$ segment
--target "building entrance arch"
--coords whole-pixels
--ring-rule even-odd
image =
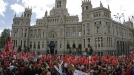
[[[48,50],[47,48],[47,53],[53,54],[57,54],[57,40],[48,40],[47,44]]]

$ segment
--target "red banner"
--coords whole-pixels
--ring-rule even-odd
[[[5,51],[13,52],[13,42],[9,40],[9,41],[6,42],[6,46]]]

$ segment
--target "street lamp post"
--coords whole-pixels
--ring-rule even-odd
[[[123,28],[121,28],[121,39],[122,37],[121,44],[121,51],[122,55],[124,53],[124,49],[123,45],[124,47],[123,42]],[[121,18],[125,17],[124,16],[124,13],[121,14],[117,13],[118,14],[113,16],[120,21],[120,26],[122,26],[121,23]],[[118,50],[118,52],[119,52],[119,51]]]

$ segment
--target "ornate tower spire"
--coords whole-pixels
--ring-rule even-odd
[[[103,7],[103,5],[101,1],[100,2],[100,7]]]
[[[23,12],[21,16],[22,18],[23,16]]]
[[[47,16],[47,11],[46,9],[45,16],[46,18]]]
[[[110,9],[109,4],[108,6],[109,11]]]
[[[125,24],[125,20],[124,18],[124,22]]]
[[[129,21],[131,21],[129,16],[129,19],[128,17]]]
[[[14,17],[16,17],[16,13],[15,12]]]

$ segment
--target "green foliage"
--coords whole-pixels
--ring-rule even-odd
[[[92,55],[93,51],[92,47],[90,45],[90,49],[89,54]]]
[[[2,48],[1,37],[0,38],[0,48]]]
[[[69,54],[71,54],[72,53],[71,46],[69,49]]]
[[[27,46],[24,47],[24,52],[29,52],[30,50],[31,49]]]
[[[89,53],[88,52],[88,48],[85,48],[85,52]]]
[[[82,51],[79,47],[78,49],[78,53],[81,54],[82,54]]]
[[[4,29],[1,33],[0,43],[0,47],[3,47],[4,48],[6,44],[6,41],[9,40],[10,40],[10,29]]]
[[[16,51],[21,52],[22,48],[21,50],[21,46],[18,46],[18,50]]]

